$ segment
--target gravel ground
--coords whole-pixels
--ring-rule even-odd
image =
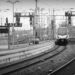
[[[65,50],[60,54],[55,57],[52,58],[48,60],[44,60],[38,64],[35,65],[27,68],[25,70],[21,70],[21,71],[17,73],[17,72],[14,74],[12,75],[47,75],[52,71],[64,64],[70,60],[74,57],[75,57],[75,43],[72,43],[68,45],[66,50]]]
[[[23,75],[25,74],[26,75],[48,75],[48,73],[49,73],[62,65],[72,59],[75,55],[75,50],[73,49],[75,49],[74,45],[75,46],[73,43],[72,45],[68,45],[66,50],[64,51],[60,54],[55,57],[52,58],[46,61],[43,61],[43,62],[33,66],[29,67],[26,69],[19,72],[19,73],[23,73]]]

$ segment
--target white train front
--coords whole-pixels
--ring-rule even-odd
[[[57,30],[57,32],[55,44],[58,45],[67,45],[68,43],[68,39],[69,37],[68,32],[68,28],[66,27],[59,27]]]

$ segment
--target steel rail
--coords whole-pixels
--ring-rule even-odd
[[[10,64],[8,63],[4,65],[5,64],[2,65],[1,63],[0,68],[3,67],[11,65],[25,60],[31,60],[32,59],[42,55],[43,54],[47,52],[49,52],[49,50],[47,50],[45,51],[40,53],[32,56],[30,57],[26,57],[26,59],[24,57],[24,59],[12,62]],[[54,46],[51,50],[50,48],[50,52],[54,51],[53,50],[58,48],[58,46]]]
[[[56,73],[64,68],[70,64],[75,60],[75,57],[73,58],[63,65],[56,69],[47,75],[55,75]]]
[[[29,60],[23,60],[13,64],[2,67],[0,67],[0,72],[1,70],[0,75],[8,75],[14,72],[19,71],[22,69],[24,69],[28,67],[36,64],[39,63],[43,62],[43,60],[47,60],[57,55],[62,52],[62,51],[66,49],[66,47],[55,47],[53,50],[45,52],[33,57],[28,59]],[[41,57],[43,57],[46,56],[45,58],[41,59]],[[48,56],[46,55],[50,55],[51,56]],[[51,54],[51,53],[52,53],[53,54]]]
[[[18,53],[24,51],[28,51],[32,49],[36,49],[39,48],[39,43],[38,45],[30,46],[30,49],[29,46],[25,48],[18,49],[12,50],[2,51],[0,52],[0,56],[2,56],[12,54]],[[42,45],[41,43],[40,46],[40,47],[44,47],[42,46],[44,45],[48,44],[46,45],[53,43],[53,42],[49,43],[46,43]]]
[[[33,49],[26,51],[22,51],[17,53],[15,52],[14,54],[10,54],[6,55],[0,57],[0,64],[7,63],[11,63],[11,62],[23,59],[27,59],[25,58],[30,57],[37,54],[47,51],[49,49],[53,48],[54,46],[54,44],[46,44],[49,46],[46,46],[42,47],[44,46],[34,49]]]

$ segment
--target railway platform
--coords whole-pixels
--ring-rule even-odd
[[[10,74],[13,75],[51,75],[51,73],[55,71],[55,70],[68,62],[73,58],[75,57],[75,53],[74,48],[75,50],[75,45],[69,45],[65,47],[65,46],[60,46],[59,48],[51,50],[50,47],[50,43],[48,44],[43,44],[44,47],[45,45],[45,47],[33,49],[33,50],[27,52],[26,51],[27,55],[25,53],[26,52],[24,52],[20,54],[18,55],[21,55],[20,60],[18,60],[16,59],[18,59],[18,57],[14,59],[10,59],[11,62],[8,64],[3,65],[5,64],[2,65],[4,66],[0,66],[1,72],[1,74],[5,74],[4,73],[8,75]],[[62,49],[64,47],[66,48],[64,50]],[[9,62],[9,59],[8,61],[7,59],[7,64]],[[29,56],[29,59],[26,58]],[[6,57],[7,58],[9,55]],[[55,75],[57,74],[52,74]],[[17,60],[15,61],[13,60]],[[7,67],[8,65],[8,69]],[[61,75],[60,73],[59,75]],[[24,56],[23,54],[24,53]]]
[[[24,43],[26,44],[20,44],[14,45],[10,45],[10,50],[18,49],[27,47],[28,46],[34,46],[36,44],[32,45],[34,44],[29,45],[29,43]],[[0,46],[0,51],[9,50],[8,48],[8,44],[3,45],[5,44],[1,45]],[[50,42],[55,41],[53,40],[45,40],[47,41],[42,41],[38,43],[40,44]]]
[[[7,63],[8,63],[19,60],[29,57],[39,54],[45,52],[50,49],[54,47],[54,45],[55,45],[53,41],[49,41],[51,42],[48,41],[46,42],[44,42],[37,45],[33,45],[21,48],[14,49],[8,50],[1,50],[0,53],[0,64]]]

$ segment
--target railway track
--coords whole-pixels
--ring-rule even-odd
[[[30,57],[30,58],[26,60],[22,60],[11,64],[9,64],[5,66],[1,66],[0,69],[0,75],[8,75],[12,74],[13,75],[17,75],[14,73],[18,72],[23,69],[23,70],[28,67],[31,66],[33,66],[39,63],[41,63],[59,54],[67,48],[63,46],[60,47],[56,46],[52,49],[54,50],[49,51],[51,50],[48,50],[44,52],[34,56],[35,57]]]
[[[49,49],[53,48],[54,47],[54,43],[45,43],[47,44],[42,44],[34,46],[24,48],[20,49],[13,50],[9,51],[1,51],[0,54],[0,65],[6,63],[10,63],[14,61],[17,61],[22,59],[26,59],[32,56],[39,54],[48,50]]]
[[[48,43],[42,43],[44,44],[41,43],[37,45],[28,46],[23,48],[16,49],[12,50],[14,49],[10,50],[5,50],[7,51],[3,50],[5,51],[0,51],[0,56],[9,55],[9,54],[13,54],[24,51],[27,51],[39,48],[44,46],[49,45],[53,43],[53,40],[51,43],[47,42]]]
[[[75,63],[75,57],[73,57],[73,58],[63,65],[59,67],[49,74],[47,75],[75,75],[75,65],[74,67]]]

